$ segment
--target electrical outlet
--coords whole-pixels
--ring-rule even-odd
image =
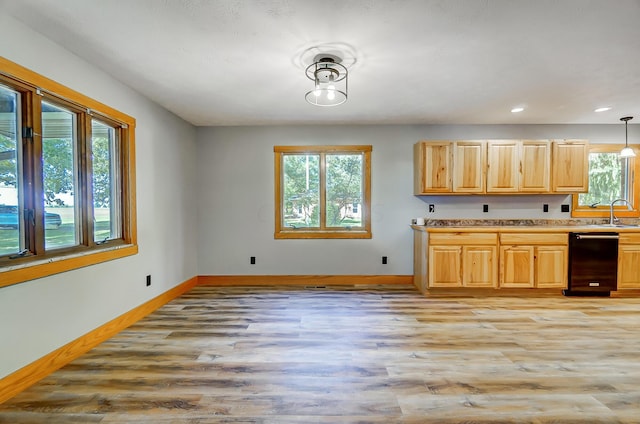
[[[251,265],[255,265],[256,263],[256,258],[255,256],[251,256],[250,259],[250,263]]]
[[[430,213],[434,213],[435,211],[435,205],[433,204],[429,204],[428,211]]]
[[[387,256],[382,256],[382,264],[386,264],[385,265],[388,263],[388,259]]]
[[[561,207],[561,212],[570,212],[570,205],[568,204],[562,204]]]
[[[549,212],[549,205],[547,204],[543,204],[543,212]]]
[[[484,204],[483,207],[483,212],[485,212],[485,213],[489,211],[489,206],[488,204]]]
[[[147,275],[146,278],[146,287],[151,286],[151,275]]]

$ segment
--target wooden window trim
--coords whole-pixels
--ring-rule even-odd
[[[136,122],[134,118],[65,86],[0,56],[0,73],[15,84],[28,90],[40,90],[53,98],[60,99],[67,103],[90,111],[97,118],[120,124],[120,135],[123,139],[120,150],[122,175],[122,202],[121,209],[123,239],[98,246],[93,243],[68,249],[61,249],[30,257],[15,259],[10,262],[2,261],[0,265],[0,287],[6,286],[52,275],[132,255],[138,254],[137,237],[135,174],[135,132]],[[39,113],[39,103],[31,101],[27,96],[27,104],[22,108],[29,108],[32,115]],[[36,133],[41,134],[41,129],[33,125]]]
[[[616,217],[622,217],[631,218],[640,217],[640,182],[636,178],[640,173],[640,151],[636,147],[631,146],[638,156],[634,158],[629,158],[629,182],[630,186],[632,210],[628,210],[626,205],[619,203],[614,206],[614,210]],[[572,217],[585,218],[608,218],[610,215],[610,205],[598,205],[593,208],[579,204],[579,194],[572,194]],[[610,153],[619,152],[625,146],[620,144],[598,144],[589,146],[589,153]]]
[[[371,224],[371,159],[372,145],[345,145],[343,146],[274,146],[274,178],[275,210],[275,226],[274,239],[372,239]],[[315,229],[290,229],[282,227],[282,159],[284,154],[312,154],[335,153],[356,153],[364,155],[363,172],[363,195],[362,208],[363,224],[362,229],[355,230],[351,229],[331,228],[321,230]],[[320,184],[320,204],[324,204],[325,194],[324,172],[321,161]],[[325,207],[321,207],[320,212],[320,221],[324,222]]]

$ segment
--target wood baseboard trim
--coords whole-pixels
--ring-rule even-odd
[[[193,288],[198,282],[197,276],[188,280],[160,295],[114,319],[31,363],[0,380],[0,404],[13,397],[35,383],[93,348],[141,319],[165,304]]]
[[[205,285],[228,286],[267,286],[290,285],[318,286],[331,285],[373,285],[400,284],[413,285],[413,275],[206,275],[198,277],[198,285]]]

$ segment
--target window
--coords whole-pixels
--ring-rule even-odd
[[[589,188],[587,193],[573,194],[572,199],[574,217],[609,217],[610,211],[610,204],[613,200],[622,198],[630,201],[631,207],[621,202],[617,203],[614,207],[616,216],[625,217],[640,217],[638,210],[638,189],[640,185],[636,183],[635,178],[639,162],[636,158],[620,158],[619,153],[623,146],[619,145],[591,145],[589,152]]]
[[[7,285],[137,253],[135,229],[135,195],[133,181],[134,119],[6,60],[0,57],[0,286]]]
[[[275,200],[276,208],[275,238],[371,238],[370,199],[370,164],[371,146],[275,146]]]

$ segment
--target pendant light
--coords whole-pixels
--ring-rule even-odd
[[[624,117],[620,118],[620,120],[625,122],[625,148],[622,149],[620,153],[620,157],[623,158],[635,157],[636,155],[634,151],[628,144],[628,121],[634,118],[630,116],[626,117]]]

